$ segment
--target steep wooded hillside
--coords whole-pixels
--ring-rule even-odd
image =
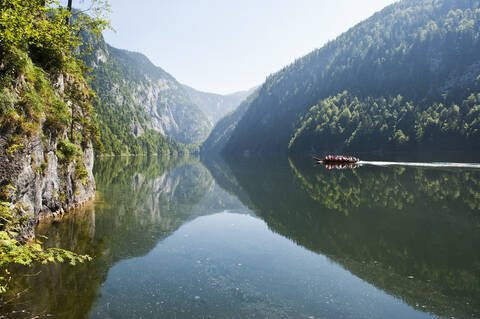
[[[235,126],[230,138],[228,132],[218,134],[226,137],[228,141],[223,151],[230,153],[246,153],[285,152],[289,150],[300,152],[330,148],[333,140],[335,149],[359,148],[363,150],[394,149],[437,148],[440,143],[444,148],[467,149],[480,144],[479,126],[480,60],[480,0],[404,0],[389,6],[322,47],[270,76],[258,91],[258,96],[245,107],[245,113]]]
[[[207,154],[217,153],[224,148],[226,144],[229,140],[239,121],[243,116],[247,110],[250,104],[258,95],[257,91],[255,91],[247,97],[234,111],[226,115],[221,119],[217,123],[206,140],[202,143],[201,148],[201,153],[209,155]]]

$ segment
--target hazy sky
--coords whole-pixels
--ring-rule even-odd
[[[179,81],[200,90],[218,93],[227,93],[248,89],[263,82],[268,75],[324,44],[384,7],[396,1],[392,0],[187,0],[110,0],[112,9],[111,22],[117,33],[108,31],[104,34],[108,43],[116,47],[144,53],[156,65],[161,67],[172,75]]]

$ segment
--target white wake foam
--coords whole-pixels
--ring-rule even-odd
[[[473,168],[480,169],[480,163],[463,163],[441,162],[434,162],[430,163],[424,162],[402,162],[380,161],[359,161],[358,164],[361,165],[389,166],[405,166],[424,167],[447,168]]]

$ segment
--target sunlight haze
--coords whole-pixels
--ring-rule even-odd
[[[104,35],[108,43],[116,47],[143,53],[155,64],[168,72],[181,82],[200,90],[218,93],[229,93],[250,88],[263,82],[268,75],[277,71],[302,56],[319,47],[377,11],[396,1],[384,0],[355,1],[351,0],[329,1],[308,0],[290,1],[285,0],[239,1],[202,0],[198,1],[143,1],[111,0],[112,13],[111,22],[116,32],[107,31]]]

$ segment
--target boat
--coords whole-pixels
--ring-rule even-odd
[[[321,158],[314,156],[314,159],[318,162],[316,163],[327,164],[355,164],[359,162],[359,159],[355,157],[351,156],[337,155],[328,155],[323,158]]]
[[[326,167],[328,169],[353,169],[358,167],[360,166],[356,163],[324,163],[326,164],[324,164],[322,163],[317,165],[322,165]]]

